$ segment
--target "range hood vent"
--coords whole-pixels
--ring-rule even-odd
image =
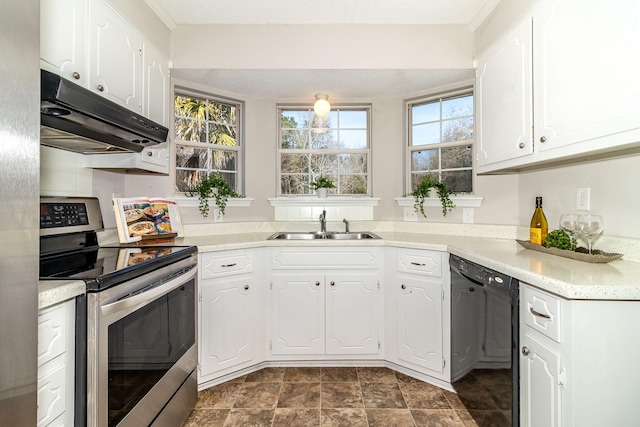
[[[129,110],[53,73],[41,69],[41,144],[84,154],[93,154],[135,152],[140,152],[145,148],[165,142],[168,134],[167,128]]]

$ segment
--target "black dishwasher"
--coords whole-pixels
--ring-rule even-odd
[[[451,347],[452,362],[451,367],[452,382],[462,379],[463,384],[465,375],[480,369],[484,374],[494,372],[506,372],[510,377],[511,386],[510,401],[510,409],[510,423],[507,424],[508,415],[504,415],[504,425],[515,427],[519,425],[519,281],[511,277],[455,255],[451,254],[449,259],[451,274]],[[463,393],[456,389],[463,399]]]

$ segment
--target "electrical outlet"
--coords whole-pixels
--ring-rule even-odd
[[[576,209],[583,211],[590,211],[590,188],[588,187],[586,188],[578,188],[576,198]]]
[[[409,207],[405,207],[404,210],[404,221],[411,221],[416,222],[417,220],[417,213],[414,208]]]
[[[465,223],[474,223],[474,209],[472,208],[463,208],[462,213],[463,219],[462,217],[462,222]]]
[[[213,216],[214,220],[214,224],[215,223],[223,222],[223,215],[218,207],[212,209]]]

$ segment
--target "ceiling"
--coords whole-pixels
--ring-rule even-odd
[[[144,0],[170,29],[178,25],[201,24],[467,24],[473,29],[490,13],[500,0]],[[257,99],[294,98],[320,92],[344,98],[390,98],[404,96],[474,78],[473,70],[411,69],[341,70],[281,69],[173,69],[171,77],[209,86],[232,93]]]

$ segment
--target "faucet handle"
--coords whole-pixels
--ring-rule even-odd
[[[350,232],[349,229],[349,221],[345,218],[346,219],[343,219],[344,224],[345,222],[345,233],[349,233]]]

